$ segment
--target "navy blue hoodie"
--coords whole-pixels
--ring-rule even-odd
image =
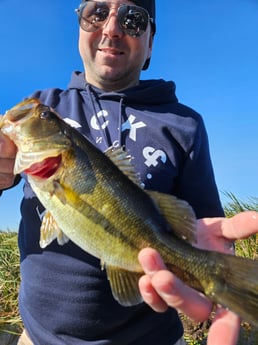
[[[36,92],[33,96],[38,98],[44,103],[54,108],[64,118],[74,126],[103,152],[112,145],[117,146],[124,145],[126,150],[134,157],[133,162],[145,188],[172,194],[188,201],[194,209],[198,218],[204,217],[223,216],[223,211],[219,199],[210,158],[207,135],[201,116],[191,109],[179,103],[175,95],[175,83],[161,80],[141,81],[139,85],[120,92],[104,92],[85,83],[84,73],[75,72],[67,90],[51,89]],[[182,336],[183,331],[181,323],[175,309],[170,309],[165,313],[156,313],[143,303],[134,307],[122,307],[113,299],[105,271],[101,270],[99,260],[84,252],[70,241],[65,246],[60,246],[55,242],[43,250],[39,246],[39,231],[44,209],[25,181],[24,198],[21,205],[22,218],[19,231],[19,245],[21,256],[21,273],[22,279],[19,298],[20,310],[24,324],[35,345],[87,344],[138,345],[145,343],[149,345],[172,345]]]

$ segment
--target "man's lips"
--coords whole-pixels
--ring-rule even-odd
[[[117,49],[111,48],[99,48],[98,50],[106,54],[113,55],[122,55],[125,54],[121,51]]]

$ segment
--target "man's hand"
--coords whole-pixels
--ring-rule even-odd
[[[13,170],[15,158],[17,150],[17,149],[13,142],[3,134],[0,129],[0,190],[11,187],[14,183],[15,175],[13,174]]]
[[[203,321],[208,319],[213,309],[213,304],[206,297],[187,286],[170,272],[166,268],[159,254],[154,250],[150,248],[145,248],[139,254],[139,260],[146,274],[142,276],[139,282],[140,290],[144,300],[148,304],[157,312],[163,312],[169,307],[173,307],[196,321]],[[258,213],[250,211],[239,214],[229,219],[225,218],[206,218],[198,221],[197,238],[197,246],[200,248],[219,251],[233,254],[233,240],[245,238],[258,232]],[[209,331],[207,345],[236,345],[240,326],[240,319],[233,313],[217,306],[216,313]]]

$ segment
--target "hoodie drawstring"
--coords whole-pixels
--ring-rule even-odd
[[[85,87],[89,95],[90,103],[99,128],[107,149],[111,147],[112,146],[117,146],[121,147],[122,145],[122,121],[123,101],[124,101],[122,96],[120,96],[119,106],[118,111],[118,133],[117,144],[114,145],[114,141],[113,143],[112,140],[108,126],[103,127],[103,125],[100,120],[99,116],[97,116],[98,112],[99,111],[103,110],[101,106],[99,98],[90,85],[86,83]],[[99,109],[97,110],[96,105],[97,104]]]

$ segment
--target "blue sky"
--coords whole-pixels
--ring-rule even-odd
[[[142,79],[155,78],[162,78],[175,81],[177,86],[177,95],[180,101],[192,107],[203,116],[209,136],[211,153],[218,187],[224,204],[227,200],[223,192],[232,192],[243,201],[253,197],[258,199],[258,57],[258,0],[157,0],[157,33],[150,68],[142,74]],[[78,24],[74,10],[80,2],[73,0],[45,0],[41,2],[29,0],[25,3],[15,0],[0,0],[0,42],[1,46],[0,63],[0,114],[4,112],[35,90],[50,87],[66,88],[73,70],[81,70],[82,66],[77,47],[78,37]],[[0,229],[17,229],[19,220],[19,205],[22,194],[22,184],[6,193],[0,198]]]

